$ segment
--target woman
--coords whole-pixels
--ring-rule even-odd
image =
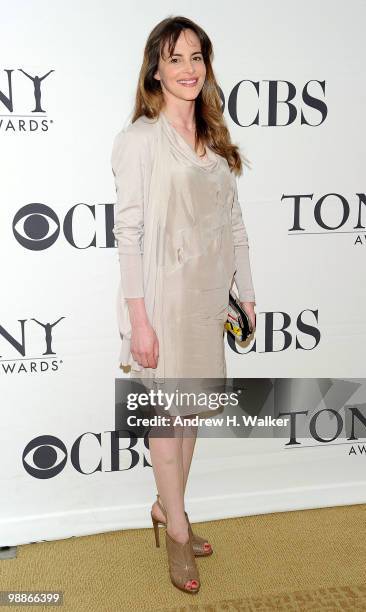
[[[119,297],[119,319],[122,338],[121,364],[131,366],[131,376],[151,381],[152,387],[180,378],[202,380],[206,377],[226,377],[223,331],[228,312],[229,290],[234,279],[241,302],[249,317],[254,332],[256,323],[254,290],[251,276],[248,241],[239,203],[235,175],[243,169],[238,147],[232,144],[222,114],[219,92],[211,64],[212,46],[209,37],[197,24],[184,17],[172,17],[159,22],[148,37],[139,78],[134,115],[129,126],[117,134],[113,145],[112,164],[118,196],[114,232],[118,243],[121,277]],[[164,524],[171,582],[187,593],[197,593],[200,585],[195,556],[208,556],[214,551],[204,538],[194,534],[184,509],[184,494],[196,439],[197,427],[175,427],[172,437],[149,437],[150,454],[157,487],[159,493],[151,511],[157,546],[159,524]],[[184,414],[197,414],[200,410],[187,407]],[[182,414],[184,409],[175,407],[176,413]]]

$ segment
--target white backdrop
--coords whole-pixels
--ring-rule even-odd
[[[10,4],[2,0],[0,48],[1,259],[0,380],[1,387],[0,546],[125,528],[150,526],[148,510],[156,492],[148,452],[138,440],[138,463],[130,470],[130,453],[122,451],[120,469],[111,472],[109,431],[115,428],[115,378],[126,376],[118,367],[120,343],[115,305],[119,270],[117,250],[112,233],[115,192],[110,160],[113,137],[127,122],[132,108],[144,44],[153,26],[168,15],[181,14],[198,22],[210,35],[215,50],[214,69],[225,99],[224,111],[233,139],[253,164],[239,181],[239,193],[248,233],[256,297],[257,325],[255,345],[234,351],[226,344],[228,377],[357,378],[365,375],[366,297],[364,278],[366,238],[365,159],[365,106],[364,37],[365,3],[360,0],[311,2],[233,1],[229,7],[215,0],[201,5],[191,1],[126,4],[116,0],[66,0],[50,3],[43,0],[18,0]],[[284,452],[285,439],[209,439],[199,439],[187,491],[187,507],[193,521],[223,517],[366,501],[363,456],[349,457],[345,446],[321,444],[294,454]],[[80,467],[70,455],[73,442],[84,434],[80,447]],[[296,220],[296,200],[300,200],[299,216]],[[28,445],[32,456],[22,457]]]

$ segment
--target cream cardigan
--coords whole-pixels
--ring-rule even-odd
[[[166,172],[168,165],[169,143],[164,131],[164,122],[160,116],[156,119],[150,119],[142,115],[136,121],[120,131],[114,139],[111,158],[117,197],[113,232],[118,244],[120,271],[120,280],[117,295],[117,309],[119,329],[122,342],[120,354],[120,365],[129,365],[138,370],[143,369],[134,360],[130,351],[131,327],[126,297],[144,297],[148,318],[152,322],[155,294],[154,290],[159,258],[158,247],[161,248],[162,242],[157,240],[163,228],[169,192],[169,178]],[[248,238],[238,197],[236,176],[232,173],[234,192],[232,212],[232,224],[236,270],[234,278],[241,301],[256,301],[250,266]]]

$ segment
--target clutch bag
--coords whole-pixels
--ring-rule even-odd
[[[249,317],[241,305],[239,299],[236,295],[233,290],[229,289],[229,306],[227,320],[224,327],[234,338],[240,342],[245,340],[252,332]]]

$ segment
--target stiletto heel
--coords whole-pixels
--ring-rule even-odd
[[[185,543],[181,543],[173,539],[169,534],[167,530],[167,514],[164,507],[161,502],[157,494],[157,502],[166,520],[165,524],[154,518],[151,512],[157,546],[159,541],[159,523],[166,527],[166,548],[168,556],[169,569],[170,579],[174,586],[187,593],[197,593],[200,587],[199,574],[193,551],[191,532],[188,528],[189,540]],[[192,587],[185,587],[190,582]]]
[[[151,516],[154,530],[155,536],[156,547],[160,547],[159,530],[159,521],[154,518],[152,513],[151,511]]]

